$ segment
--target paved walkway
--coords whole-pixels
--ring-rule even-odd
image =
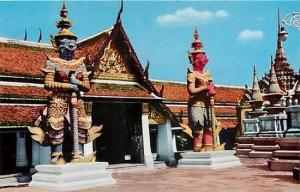
[[[95,192],[99,191],[104,192],[177,192],[221,192],[225,191],[236,192],[300,192],[300,182],[299,184],[294,181],[292,177],[292,172],[272,172],[268,170],[266,159],[249,159],[241,158],[242,166],[217,170],[198,170],[160,167],[150,171],[138,170],[127,172],[113,173],[113,177],[117,180],[117,184],[92,189],[82,190],[81,191]],[[0,192],[37,192],[41,191],[46,192],[50,192],[52,191],[29,187],[19,187],[17,188],[10,188],[0,189]]]

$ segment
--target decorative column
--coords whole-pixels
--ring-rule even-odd
[[[33,167],[37,165],[46,165],[51,163],[51,147],[49,146],[42,146],[37,142],[33,140],[32,141],[32,165]]]
[[[246,115],[250,110],[251,112],[251,106],[246,104],[242,104],[244,105],[238,105],[236,106],[237,114],[237,119],[238,119],[237,121],[238,125],[237,136],[239,137],[243,135],[245,131],[245,126],[243,122],[244,119],[246,119]]]
[[[92,154],[94,150],[93,149],[93,144],[94,146],[93,142],[88,143],[83,145],[83,150],[84,156],[87,156],[91,154],[91,152]]]
[[[153,158],[151,150],[150,141],[149,124],[149,118],[148,120],[149,112],[149,104],[145,103],[143,103],[142,106],[142,129],[143,141],[144,161],[145,165],[149,168],[153,168],[154,167]]]
[[[295,137],[300,138],[300,105],[294,105],[287,107],[286,111],[288,116],[288,128],[285,132],[285,137]]]
[[[179,151],[177,149],[176,138],[176,134],[173,133],[172,136],[172,140],[173,144],[172,142],[173,147],[173,151],[174,153]]]
[[[86,156],[87,156],[94,152],[94,145],[95,145],[94,141],[87,143],[83,145],[83,155]],[[85,102],[85,108],[87,116],[88,116],[90,121],[92,122],[92,116],[91,118],[92,108],[92,104],[94,103],[90,102]]]
[[[16,167],[24,167],[28,166],[28,162],[26,150],[26,136],[24,131],[20,131],[16,132],[16,163]]]
[[[171,129],[171,125],[170,120],[166,120],[166,124],[160,125],[158,125],[157,145],[157,154],[158,160],[166,161],[170,163],[175,162],[174,154],[173,149],[173,142]]]

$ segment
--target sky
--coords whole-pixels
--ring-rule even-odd
[[[139,59],[144,67],[149,59],[150,65],[149,73],[151,79],[186,82],[187,67],[191,67],[188,56],[195,28],[197,26],[204,49],[209,59],[206,69],[212,74],[216,84],[243,86],[247,84],[251,86],[253,66],[257,67],[259,77],[270,70],[270,56],[275,54],[277,34],[277,8],[280,8],[281,19],[285,16],[294,11],[300,12],[300,1],[294,1],[129,1],[125,0],[123,12],[121,18],[123,26]],[[0,1],[0,37],[23,39],[25,28],[28,33],[28,41],[38,41],[38,28],[42,29],[43,35],[42,42],[49,43],[49,34],[55,35],[58,31],[54,24],[59,18],[62,1],[38,1],[30,2],[26,1],[6,2]],[[74,23],[72,29],[80,40],[96,34],[114,25],[120,6],[120,1],[66,1],[69,12],[68,18]],[[287,41],[283,44],[288,61],[297,72],[300,66],[300,31],[290,26],[286,26],[289,36]]]

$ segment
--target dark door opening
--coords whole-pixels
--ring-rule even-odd
[[[0,174],[7,174],[16,173],[16,134],[15,132],[11,132],[9,133],[0,133]]]
[[[97,161],[106,161],[112,164],[118,163],[133,162],[140,163],[141,161],[142,138],[141,117],[141,104],[115,103],[94,103],[93,106],[92,119],[93,117],[93,124],[98,125],[103,125],[102,131],[102,135],[96,139]]]

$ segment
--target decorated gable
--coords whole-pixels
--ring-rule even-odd
[[[128,65],[122,57],[122,56],[112,41],[113,40],[110,40],[105,48],[101,57],[95,64],[95,70],[94,74],[93,79],[105,80],[131,80],[129,81],[135,80],[134,75]]]

